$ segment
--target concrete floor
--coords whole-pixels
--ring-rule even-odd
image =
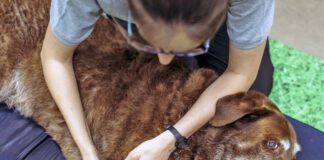
[[[276,0],[276,12],[273,27],[270,36],[274,39],[278,40],[290,46],[298,49],[305,52],[313,55],[322,59],[324,59],[324,0]]]

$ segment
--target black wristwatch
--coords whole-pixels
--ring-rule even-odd
[[[180,134],[177,130],[177,129],[172,126],[170,126],[166,129],[168,130],[175,136],[176,140],[175,147],[178,149],[182,149],[186,146],[188,139]]]

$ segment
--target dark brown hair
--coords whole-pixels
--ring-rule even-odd
[[[147,15],[152,19],[156,20],[160,20],[168,24],[177,23],[181,23],[187,25],[191,25],[197,27],[199,26],[198,33],[191,33],[197,38],[207,38],[207,36],[212,36],[219,28],[223,23],[225,19],[228,7],[229,0],[128,0],[129,6],[133,16],[135,19],[140,20]]]

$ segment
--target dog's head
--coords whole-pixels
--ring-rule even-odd
[[[292,126],[285,118],[276,106],[262,94],[257,92],[252,91],[250,92],[243,92],[221,98],[217,103],[216,112],[214,117],[204,131],[203,139],[200,142],[202,146],[195,159],[235,159],[246,160],[251,159],[274,160],[294,160],[296,154],[300,149],[297,141],[296,134]]]

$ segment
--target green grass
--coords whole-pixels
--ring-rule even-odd
[[[292,117],[310,125],[324,132],[324,60],[321,60],[297,50],[289,47],[275,40],[271,40],[270,43],[272,61],[275,68],[273,88],[269,98],[274,101],[284,113]]]

